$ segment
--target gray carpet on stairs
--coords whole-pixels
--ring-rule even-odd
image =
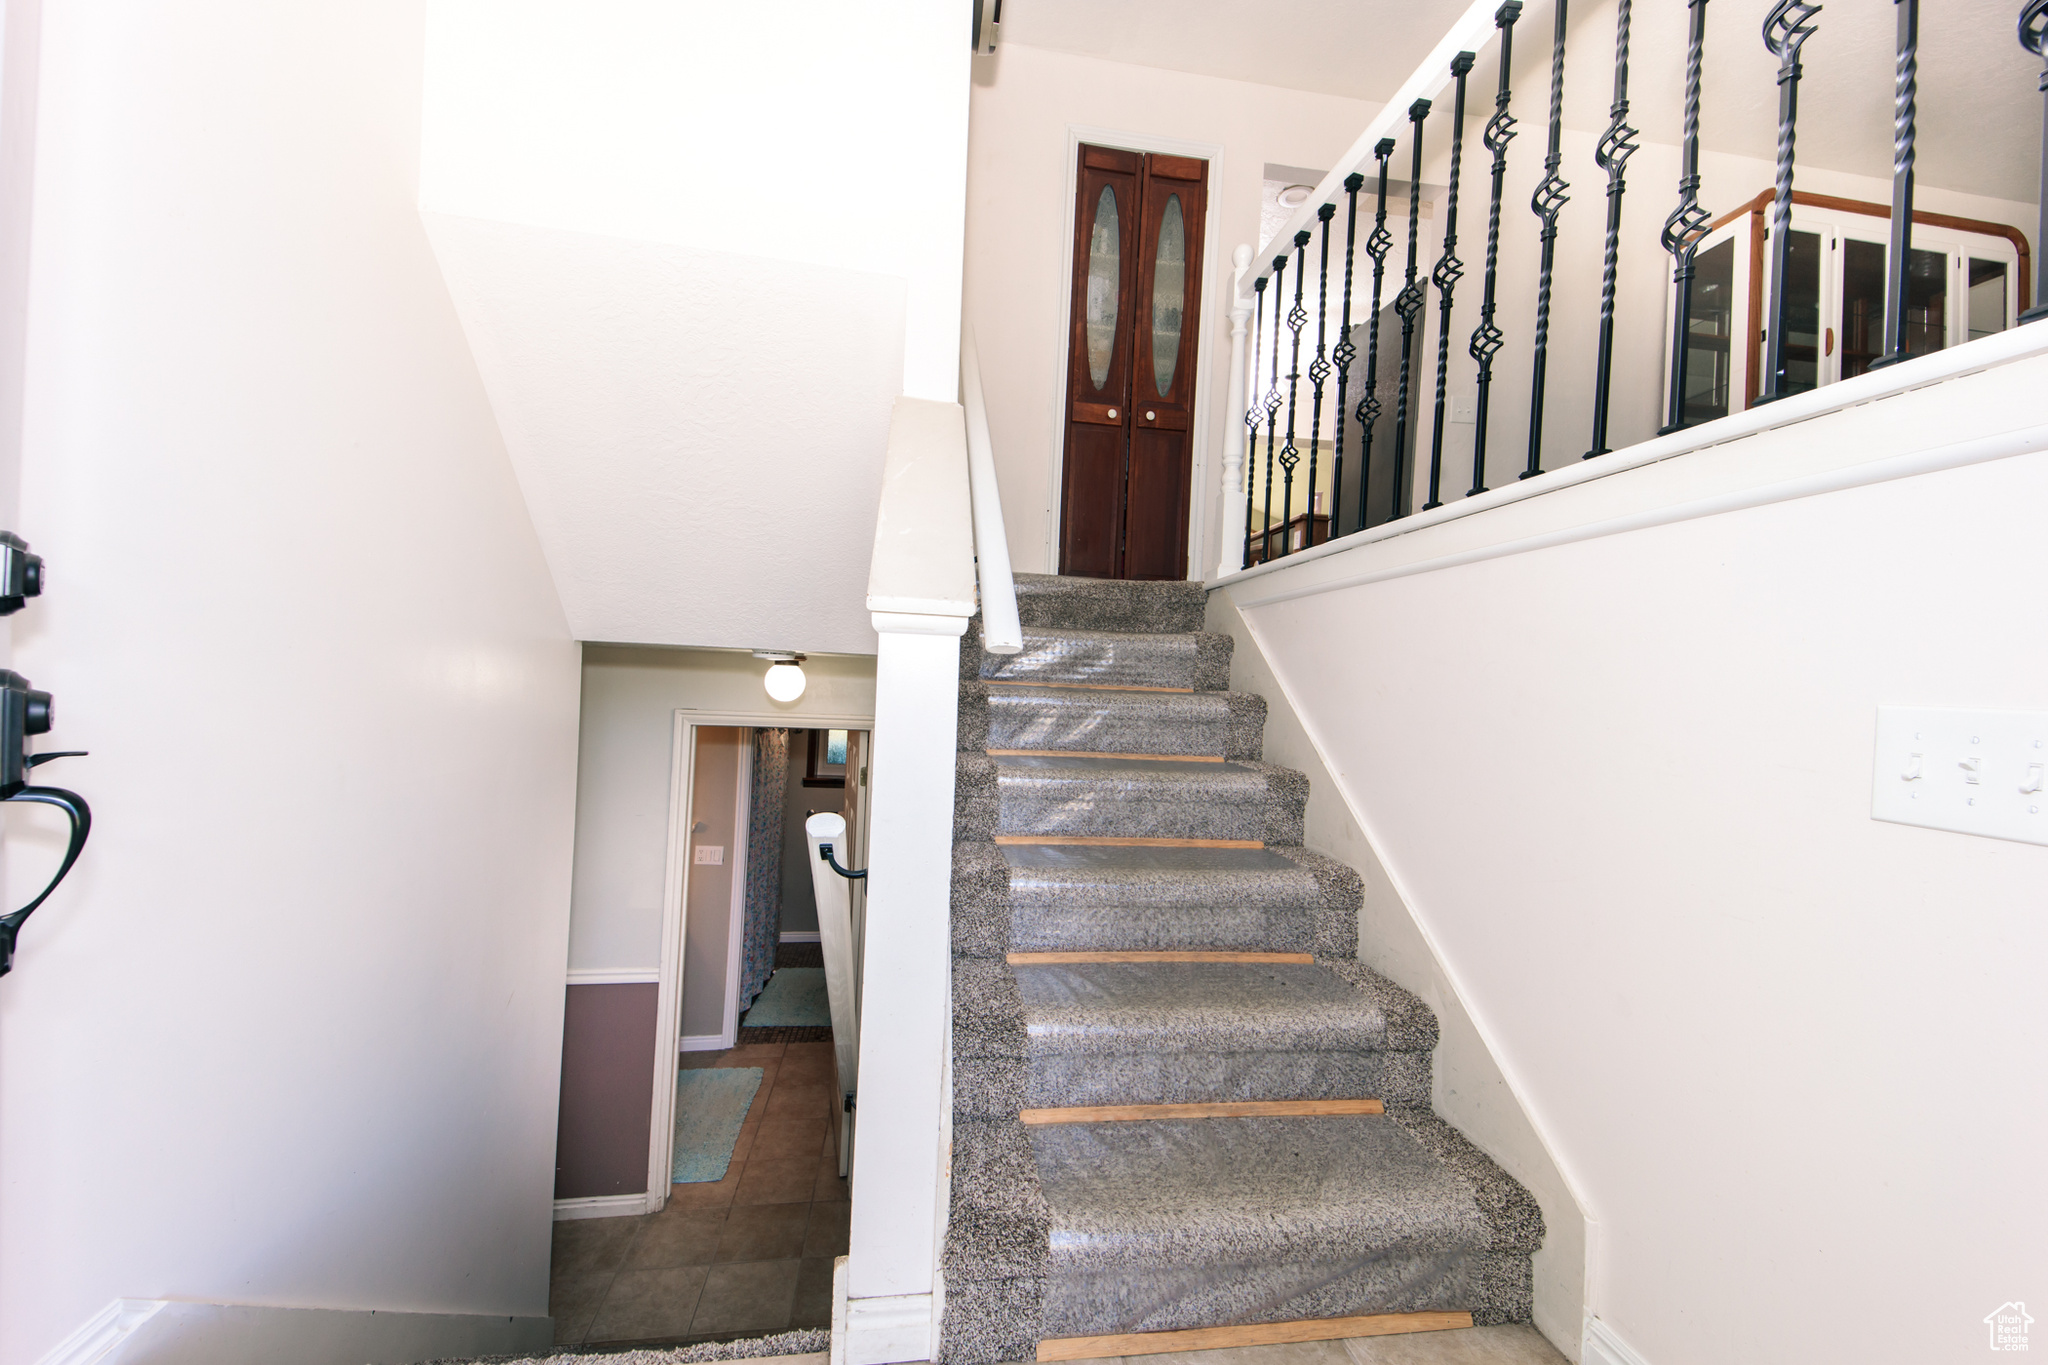
[[[954,967],[954,1131],[941,1356],[946,1365],[985,1365],[1033,1358],[1040,1339],[1430,1309],[1470,1310],[1481,1324],[1527,1319],[1541,1218],[1530,1195],[1428,1108],[1436,1019],[1421,1001],[1355,959],[1362,884],[1354,870],[1301,846],[1308,785],[1301,774],[1261,761],[1264,700],[1227,691],[1231,640],[1203,633],[1201,585],[1025,577],[1017,580],[1026,649],[1004,659],[984,653],[977,622],[963,641],[952,904]],[[1383,1114],[1023,1125],[1019,1110],[1090,1105],[1367,1097],[1387,1105]],[[1007,963],[1006,952],[1194,950],[1311,954],[1311,962]],[[1264,848],[1014,842],[1081,838],[1258,841]],[[988,748],[1058,752],[990,757]],[[1144,755],[1200,756],[1224,761],[1164,761]]]

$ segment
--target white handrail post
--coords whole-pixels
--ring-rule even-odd
[[[856,944],[849,882],[820,856],[821,848],[830,847],[841,867],[849,867],[854,857],[843,814],[822,811],[807,818],[805,828],[821,942],[841,1104],[839,1108],[839,1172],[842,1178],[849,1175],[858,1082],[858,1047],[859,1031]]]
[[[1217,573],[1219,578],[1244,568],[1245,540],[1234,531],[1234,510],[1248,494],[1246,462],[1246,428],[1243,420],[1247,398],[1246,331],[1252,308],[1242,289],[1252,258],[1252,246],[1241,243],[1232,254],[1235,270],[1231,287],[1231,354],[1223,442],[1221,549]]]
[[[881,1365],[934,1359],[940,1308],[938,1285],[949,1193],[951,949],[950,916],[960,639],[976,610],[974,545],[964,413],[961,405],[904,397],[892,415],[867,601],[878,636],[875,717],[870,775],[869,883],[864,942],[858,1068],[860,1087],[844,1315],[833,1353],[847,1365]]]

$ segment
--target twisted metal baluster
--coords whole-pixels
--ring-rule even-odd
[[[2045,62],[2038,86],[2044,97],[2043,125],[2041,145],[2040,208],[2039,230],[2036,237],[2037,249],[2048,256],[2048,0],[2025,0],[2019,20],[2019,40],[2026,51]],[[2020,322],[2025,323],[2048,318],[2048,267],[2048,260],[2038,263],[2034,275],[2034,306],[2020,314]]]
[[[1325,354],[1329,252],[1329,226],[1335,212],[1335,204],[1326,203],[1319,207],[1317,216],[1321,226],[1321,247],[1317,320],[1316,352],[1309,369],[1312,386],[1311,441],[1308,466],[1307,495],[1305,505],[1305,548],[1314,546],[1315,498],[1320,421],[1325,384],[1332,369]]]
[[[1515,135],[1516,120],[1508,113],[1512,59],[1512,31],[1522,9],[1521,0],[1506,0],[1494,16],[1500,33],[1499,81],[1494,114],[1485,127],[1481,142],[1493,155],[1486,260],[1480,324],[1472,335],[1468,349],[1478,366],[1472,484],[1468,497],[1485,492],[1485,468],[1489,398],[1494,356],[1504,346],[1505,336],[1494,323],[1501,210],[1507,146]]]
[[[1355,171],[1343,182],[1348,201],[1339,343],[1331,351],[1336,362],[1337,384],[1334,407],[1335,413],[1329,526],[1332,539],[1341,533],[1342,470],[1346,422],[1348,373],[1358,351],[1350,338],[1357,195],[1365,179]]]
[[[1783,291],[1788,260],[1795,148],[1798,83],[1802,74],[1799,55],[1804,42],[1816,30],[1811,20],[1822,8],[1803,0],[1776,0],[1763,25],[1763,39],[1767,50],[1780,59],[1778,78],[1780,102],[1776,163],[1776,188],[1770,228],[1772,242],[1769,275],[1770,316],[1767,320],[1767,344],[1764,390],[1756,401],[1763,404],[1784,397],[1783,333],[1786,303]]]
[[[1368,526],[1370,460],[1377,418],[1382,412],[1377,373],[1382,290],[1387,256],[1394,239],[1386,228],[1389,158],[1396,144],[1393,138],[1385,138],[1375,145],[1378,174],[1375,225],[1366,242],[1366,249],[1374,264],[1372,289],[1368,323],[1367,364],[1363,393],[1355,414],[1362,428],[1359,483],[1359,530]]]
[[[1591,443],[1585,459],[1608,453],[1607,438],[1613,353],[1614,313],[1625,165],[1636,149],[1636,131],[1625,122],[1630,105],[1627,96],[1631,0],[1617,0],[1614,100],[1610,108],[1611,123],[1596,148],[1596,163],[1608,173],[1608,203]]]
[[[1258,450],[1258,428],[1261,411],[1260,396],[1254,391],[1243,420],[1249,429],[1249,448],[1246,465],[1245,563],[1250,564],[1252,532],[1254,511],[1253,482]],[[1251,354],[1252,377],[1254,390],[1263,333],[1263,302],[1268,280],[1262,276],[1254,281],[1256,319]]]
[[[1274,257],[1275,326],[1270,371],[1272,379],[1265,402],[1267,414],[1267,460],[1265,488],[1262,562],[1269,562],[1272,557],[1272,498],[1276,452],[1276,427],[1278,410],[1282,405],[1279,386],[1278,353],[1281,326],[1280,303],[1284,294],[1284,274],[1287,262],[1285,255]]]
[[[1558,214],[1569,199],[1564,192],[1570,186],[1557,175],[1561,162],[1562,93],[1567,22],[1567,0],[1556,0],[1551,76],[1546,175],[1533,194],[1530,209],[1541,221],[1541,252],[1534,333],[1531,408],[1526,467],[1520,477],[1525,479],[1540,473],[1549,324]]]
[[[1910,268],[1917,108],[1917,39],[1919,0],[1894,0],[1897,24],[1893,182],[1889,246],[1887,260],[1883,355],[1870,363],[1869,369],[1890,365],[1906,358],[1905,307]]]
[[[1308,318],[1303,303],[1303,289],[1305,282],[1305,248],[1312,235],[1307,229],[1298,231],[1293,241],[1297,256],[1295,294],[1293,304],[1286,316],[1286,322],[1292,334],[1287,402],[1287,424],[1284,444],[1279,457],[1283,472],[1283,513],[1281,527],[1281,556],[1291,553],[1291,498],[1295,470],[1301,458],[1295,443],[1295,424],[1298,383],[1301,374],[1299,356],[1302,330]]]
[[[1405,285],[1392,304],[1403,325],[1396,409],[1393,505],[1389,520],[1402,516],[1410,410],[1412,344],[1416,318],[1423,304],[1423,291],[1417,281],[1420,201],[1423,147],[1423,124],[1430,110],[1429,100],[1416,100],[1408,110],[1412,126],[1412,168],[1408,191],[1409,220]]]
[[[1456,255],[1456,226],[1461,169],[1467,76],[1476,60],[1472,52],[1459,52],[1450,63],[1455,83],[1453,126],[1453,142],[1447,190],[1444,247],[1430,278],[1438,291],[1440,313],[1435,394],[1427,510],[1442,505],[1439,494],[1445,417],[1450,322],[1455,285],[1464,273],[1463,263]]]
[[[1689,360],[1689,326],[1697,247],[1705,235],[1712,216],[1697,202],[1701,179],[1699,171],[1699,113],[1706,0],[1688,0],[1690,8],[1681,164],[1678,183],[1679,203],[1666,220],[1659,240],[1673,258],[1676,298],[1668,420],[1658,434],[1669,434],[1690,425],[1684,419],[1684,391]]]

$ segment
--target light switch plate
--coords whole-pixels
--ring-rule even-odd
[[[1874,760],[1872,815],[1874,819],[2048,846],[2048,712],[1879,707]]]
[[[701,865],[723,865],[724,846],[700,845],[695,847],[694,862]]]

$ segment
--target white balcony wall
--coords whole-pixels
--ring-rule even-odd
[[[2048,557],[2037,511],[2048,498],[2048,434],[2040,409],[2048,361],[2039,356],[1256,575],[1226,589],[1315,751],[1589,1216],[1588,1306],[1608,1331],[1654,1365],[1803,1365],[1820,1359],[1915,1365],[1983,1350],[1983,1317],[2040,1277],[2048,1192],[2037,1150],[2048,1102],[2031,1084],[2048,1015],[2036,978],[2048,941],[2041,912],[2048,848],[1876,822],[1870,817],[1876,708],[1888,704],[2044,710]],[[1979,439],[2025,454],[1802,496],[1781,481]],[[1578,539],[1434,568],[1431,564],[1558,527]],[[1666,522],[1626,530],[1619,518],[1672,510]]]
[[[477,1345],[462,1321],[521,1319],[524,1344],[544,1344],[574,791],[578,656],[415,203],[424,9],[410,0],[315,8],[242,0],[38,5],[9,3],[4,143],[35,93],[34,168],[10,159],[2,201],[33,225],[20,386],[18,530],[50,561],[49,592],[11,620],[15,666],[57,696],[56,728],[40,746],[91,750],[37,774],[83,792],[97,819],[84,859],[25,929],[13,972],[0,980],[0,1362],[30,1365],[117,1296],[353,1310],[321,1321],[322,1350],[381,1360],[366,1310],[446,1314],[408,1344],[430,1355]],[[7,806],[7,905],[23,902],[51,868],[56,824]],[[222,1339],[187,1347],[223,1365],[249,1358]],[[261,1331],[233,1329],[264,1359]]]

